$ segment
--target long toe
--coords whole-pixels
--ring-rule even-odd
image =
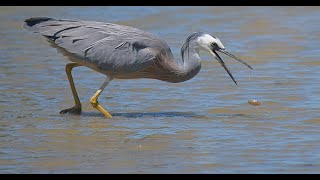
[[[81,115],[82,108],[80,107],[74,106],[76,107],[70,107],[72,108],[65,109],[61,111],[60,110],[60,114],[66,114],[66,113],[79,115],[80,113]]]

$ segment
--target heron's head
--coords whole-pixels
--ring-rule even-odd
[[[237,84],[231,73],[227,67],[222,59],[217,52],[220,52],[240,62],[245,65],[251,69],[252,69],[252,67],[242,60],[234,55],[227,51],[225,47],[220,40],[216,37],[209,34],[203,33],[194,33],[197,34],[197,38],[194,38],[195,41],[197,45],[198,50],[202,50],[207,52],[215,58],[223,67],[224,68],[235,83],[236,84]]]
[[[196,41],[199,47],[199,50],[209,51],[207,52],[211,53],[213,51],[217,51],[221,49],[224,50],[225,48],[221,41],[218,38],[208,34],[204,34],[200,36],[199,36]]]

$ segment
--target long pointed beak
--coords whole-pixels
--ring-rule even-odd
[[[226,65],[219,55],[214,51],[212,51],[215,55],[215,57],[222,66],[227,72],[236,85],[237,85],[237,83],[234,78],[232,74],[229,69],[228,69]]]
[[[229,52],[223,49],[219,49],[218,51],[223,53],[236,60],[241,63],[245,65],[251,69],[254,69],[252,67],[245,62],[239,58],[235,56]]]

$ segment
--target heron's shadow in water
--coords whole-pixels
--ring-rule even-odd
[[[134,118],[140,118],[144,117],[148,118],[154,118],[165,117],[169,118],[178,117],[202,119],[208,119],[215,118],[228,117],[232,118],[233,117],[242,117],[251,118],[255,116],[243,114],[206,114],[190,112],[174,112],[170,111],[168,112],[138,112],[118,113],[112,113],[110,114],[114,117]],[[86,117],[105,117],[99,112],[94,112],[96,111],[90,112],[86,112],[82,111],[81,116]]]
[[[112,113],[112,116],[115,117],[135,118],[148,117],[154,117],[152,118],[161,117],[178,117],[197,118],[206,117],[206,116],[198,114],[191,112],[131,112],[129,113]],[[81,115],[85,117],[87,116],[92,117],[103,117],[103,115],[101,113],[97,112],[82,112],[82,114]]]

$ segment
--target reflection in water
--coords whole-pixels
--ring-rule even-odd
[[[191,112],[189,113],[190,112],[183,113],[185,112],[152,112],[138,113],[140,112],[134,113],[135,112],[131,113],[113,113],[113,116],[116,116],[128,118],[133,118],[154,117],[174,117],[193,117],[198,116],[196,117],[200,116],[196,114]],[[84,116],[97,116],[101,117],[101,114],[95,113],[85,113]]]
[[[0,7],[0,20],[6,26],[0,26],[1,41],[0,46],[0,79],[0,172],[5,173],[280,173],[319,173],[319,133],[320,129],[319,110],[319,49],[319,7],[58,7]],[[99,99],[101,104],[115,117],[107,120],[87,102],[103,82],[104,76],[84,67],[75,69],[73,75],[84,111],[80,116],[59,114],[60,110],[73,105],[73,100],[63,66],[68,62],[40,36],[23,30],[20,25],[24,19],[33,16],[45,16],[59,18],[93,20],[124,24],[147,30],[165,39],[168,43],[177,60],[181,61],[180,50],[183,40],[194,31],[202,31],[210,33],[218,37],[228,50],[251,64],[254,70],[248,70],[240,64],[226,56],[222,57],[233,73],[238,83],[236,87],[219,64],[208,55],[202,55],[202,69],[196,77],[184,83],[174,84],[149,79],[129,80],[114,80],[105,90]],[[246,102],[251,99],[256,99],[262,102],[261,106],[253,107]]]

